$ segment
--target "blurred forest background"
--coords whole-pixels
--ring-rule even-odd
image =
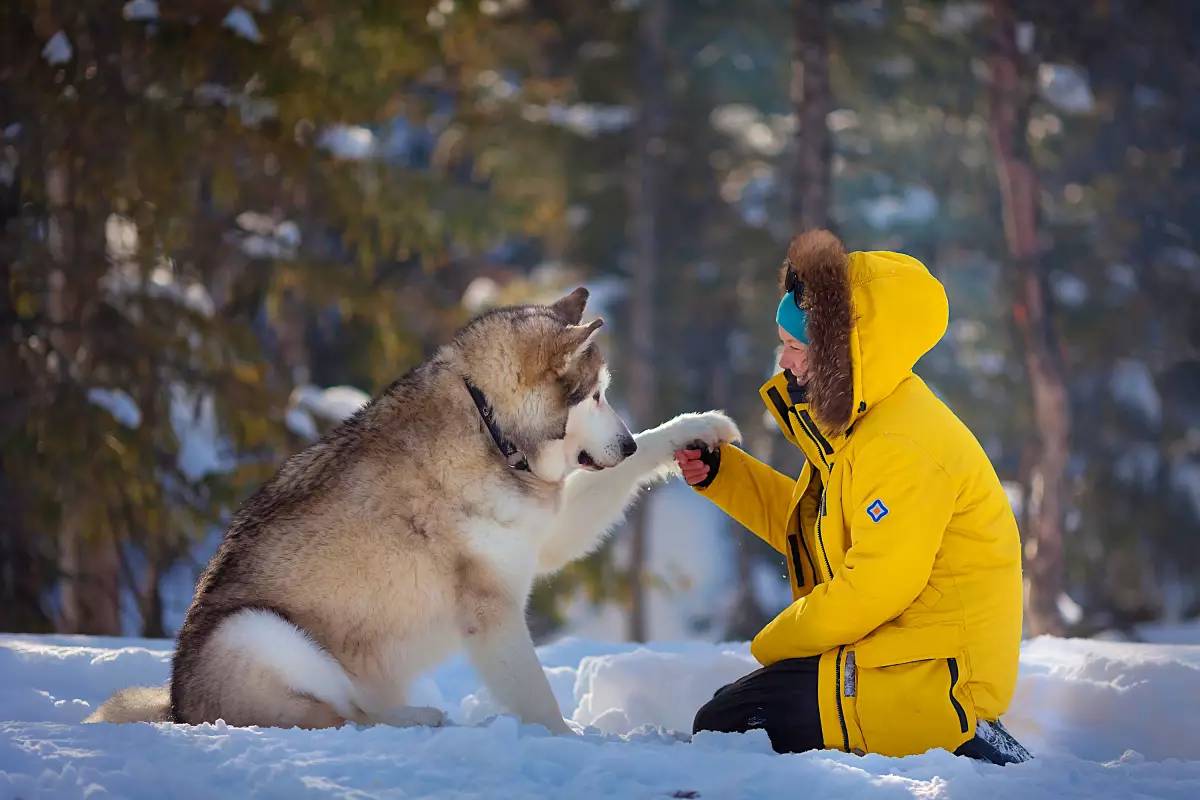
[[[777,269],[791,234],[829,225],[854,249],[900,249],[924,260],[949,289],[951,332],[917,369],[978,434],[1010,491],[1025,540],[1028,632],[1090,633],[1200,615],[1200,20],[1192,0],[1047,2],[896,0],[468,0],[351,2],[330,0],[3,0],[0,28],[0,630],[173,634],[197,576],[233,509],[284,459],[431,352],[473,314],[492,305],[552,298],[582,282],[609,323],[603,346],[614,365],[613,398],[638,430],[684,410],[724,407],[743,425],[751,452],[793,472],[801,458],[766,425],[756,389],[772,370]],[[612,636],[746,638],[788,598],[780,558],[677,485],[658,490],[602,552],[538,588],[530,614],[539,637],[579,630],[606,613]],[[685,612],[675,628],[657,622],[650,599]]]

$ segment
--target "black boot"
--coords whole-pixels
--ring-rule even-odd
[[[955,755],[965,756],[1003,766],[1009,764],[1020,763],[1032,759],[1031,753],[1014,738],[1003,726],[999,720],[992,721],[978,720],[975,737],[966,742],[955,751]]]

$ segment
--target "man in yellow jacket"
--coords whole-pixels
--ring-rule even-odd
[[[973,434],[913,371],[914,364],[944,336],[949,307],[943,287],[917,259],[893,252],[847,252],[827,230],[797,236],[789,248],[777,321],[782,342],[781,371],[760,392],[783,433],[807,458],[795,481],[730,444],[715,451],[685,450],[675,454],[686,482],[786,557],[793,599],[752,641],[751,652],[765,667],[720,690],[697,714],[695,729],[735,731],[764,727],[780,752],[825,748],[899,756],[941,748],[1006,764],[1029,756],[998,724],[1014,693],[1022,624],[1021,556],[1016,522],[995,470]]]

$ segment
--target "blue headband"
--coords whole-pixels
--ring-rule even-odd
[[[777,324],[802,343],[809,344],[807,332],[807,313],[796,305],[794,292],[788,292],[783,296],[778,307],[776,318]]]

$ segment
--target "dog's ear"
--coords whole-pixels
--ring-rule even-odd
[[[591,344],[596,334],[603,324],[603,320],[598,318],[585,325],[568,325],[558,339],[558,348],[553,363],[553,368],[557,374],[562,375],[570,368],[573,363]]]
[[[553,303],[550,307],[559,317],[569,324],[575,326],[580,323],[589,294],[588,289],[580,287]]]

